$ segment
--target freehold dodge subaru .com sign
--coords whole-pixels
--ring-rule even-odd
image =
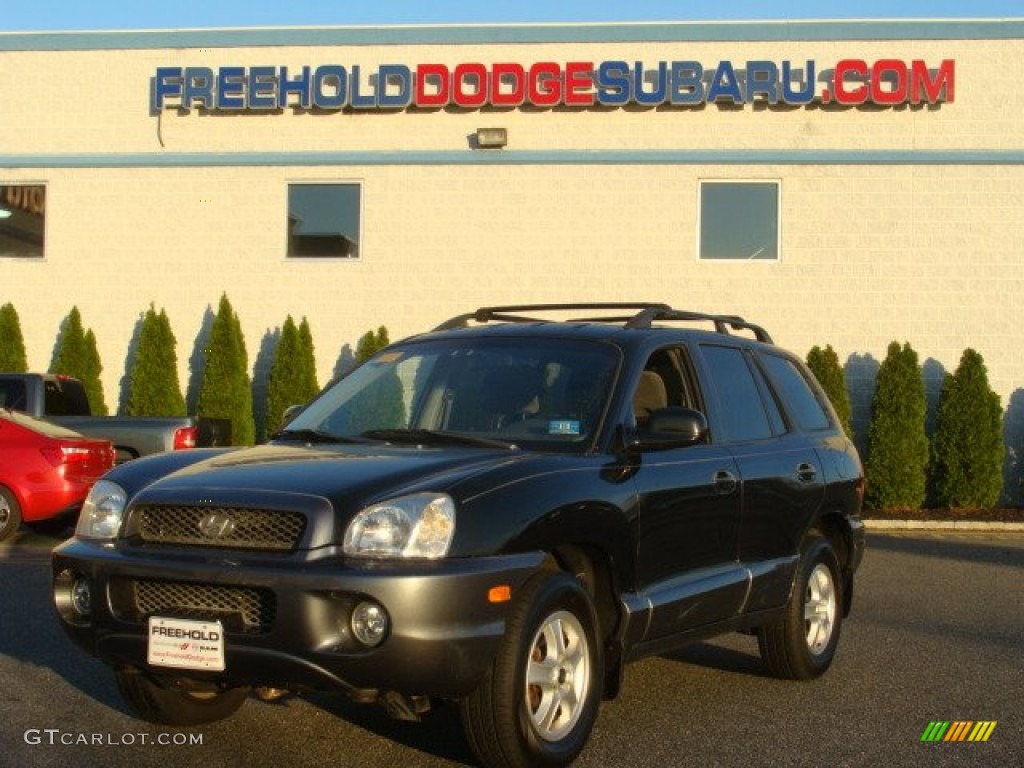
[[[649,62],[624,60],[520,63],[404,64],[386,64],[369,70],[359,65],[282,66],[158,67],[151,81],[151,109],[156,112],[165,108],[260,112],[294,108],[332,110],[383,110],[504,107],[588,107],[740,105],[756,102],[802,106],[819,104],[896,106],[954,102],[956,61],[947,58],[934,67],[924,60],[882,59],[872,61],[850,58],[827,63],[755,60],[736,63],[726,60],[711,64],[685,60]]]

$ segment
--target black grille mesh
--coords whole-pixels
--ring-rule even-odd
[[[289,552],[296,549],[306,526],[306,517],[299,512],[233,507],[208,507],[161,505],[147,505],[135,510],[139,536],[144,543],[151,544],[244,549],[278,552]]]
[[[253,633],[266,633],[271,630],[276,614],[276,602],[272,592],[264,589],[146,580],[133,581],[133,616],[121,617],[142,622],[148,615],[206,618],[241,618],[241,631]],[[232,628],[233,621],[227,621],[228,629]]]

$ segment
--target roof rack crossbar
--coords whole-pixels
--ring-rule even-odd
[[[480,323],[495,322],[543,322],[542,318],[530,317],[511,313],[589,310],[643,310],[653,308],[670,311],[671,307],[666,304],[642,303],[573,303],[571,304],[541,304],[482,307],[474,312],[453,317],[435,328],[436,331],[447,330],[464,326],[470,320]],[[628,317],[610,319],[605,322],[625,322]],[[584,319],[573,319],[577,322],[588,322]]]
[[[719,315],[689,311],[671,310],[667,312],[659,312],[641,313],[626,327],[639,328],[650,328],[654,321],[708,321],[714,324],[716,332],[723,334],[730,334],[730,329],[750,331],[759,342],[770,344],[774,343],[769,333],[761,326],[748,322],[741,317],[733,315]]]

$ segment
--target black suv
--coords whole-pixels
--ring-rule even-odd
[[[800,360],[775,346],[764,330],[737,317],[678,311],[661,304],[590,304],[487,308],[453,319],[433,331],[392,345],[329,387],[265,446],[168,453],[119,466],[94,486],[73,539],[54,550],[54,599],[64,627],[76,643],[113,666],[121,692],[140,717],[163,724],[194,725],[230,716],[250,690],[342,690],[358,701],[380,701],[396,716],[415,719],[438,700],[457,700],[470,746],[486,766],[562,765],[579,755],[595,722],[601,699],[616,695],[626,662],[730,631],[756,632],[764,662],[779,677],[807,680],[825,672],[833,659],[865,543],[860,513],[864,484],[860,461],[817,383]]]

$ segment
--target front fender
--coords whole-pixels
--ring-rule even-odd
[[[591,501],[581,501],[554,510],[538,519],[509,544],[509,551],[521,552],[536,551],[552,552],[569,545],[590,547],[601,551],[608,557],[617,591],[624,589],[633,584],[635,573],[635,527],[630,524],[628,516],[623,510],[603,502]]]

